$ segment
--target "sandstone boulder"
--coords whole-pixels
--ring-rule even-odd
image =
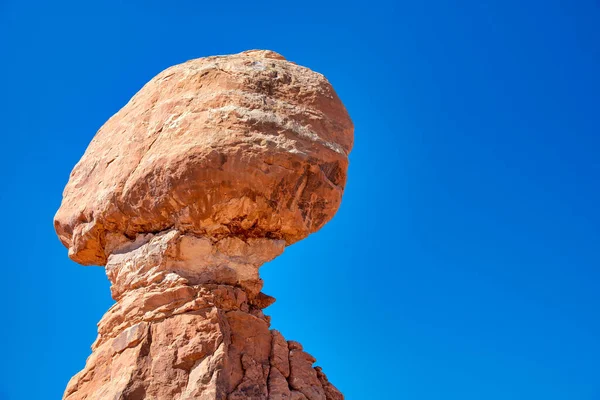
[[[285,60],[282,56],[270,51],[250,51],[234,55],[201,58],[168,68],[150,81],[116,114],[100,129],[72,173],[63,194],[63,201],[55,219],[55,229],[73,260],[86,265],[104,265],[114,248],[142,234],[159,232],[170,229],[212,238],[238,237],[280,239],[290,244],[321,228],[333,215],[339,206],[346,179],[347,157],[353,142],[353,125],[343,105],[327,80],[320,74]]]

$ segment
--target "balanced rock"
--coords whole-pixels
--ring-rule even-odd
[[[97,133],[71,175],[55,218],[55,229],[71,258],[84,265],[105,265],[115,303],[98,323],[98,335],[84,369],[72,378],[65,392],[64,399],[294,399],[327,400],[344,398],[297,342],[287,342],[279,332],[269,330],[270,319],[261,312],[275,300],[261,292],[260,266],[283,252],[284,248],[321,228],[336,213],[342,198],[354,128],[342,103],[324,76],[286,60],[275,52],[254,50],[234,55],[202,58],[168,68],[150,81],[116,114]]]
[[[345,109],[329,83],[322,75],[287,61],[275,53],[267,51],[252,51],[231,56],[201,58],[168,68],[153,79],[99,130],[81,160],[74,169],[64,192],[63,202],[55,218],[55,229],[73,260],[86,265],[103,265],[115,248],[140,235],[172,229],[214,239],[231,236],[250,238],[256,237],[282,240],[290,244],[319,229],[332,217],[339,205],[346,177],[347,157],[352,145],[353,127]]]

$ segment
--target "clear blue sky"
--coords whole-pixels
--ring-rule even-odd
[[[74,265],[54,234],[52,220],[69,174],[98,128],[153,76],[168,66],[193,58],[257,48],[272,49],[327,76],[346,105],[357,127],[346,194],[340,212],[321,232],[287,249],[283,256],[262,268],[266,292],[279,300],[266,311],[288,339],[302,342],[348,399],[473,400],[600,400],[600,4],[596,1],[490,1],[370,2],[150,1],[30,1],[0,0],[0,144],[2,252],[0,399],[59,399],[69,378],[82,368],[96,334],[96,323],[112,303],[103,269]]]

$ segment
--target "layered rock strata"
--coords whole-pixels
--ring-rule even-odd
[[[335,399],[343,398],[317,367],[313,368],[314,358],[305,352],[298,343],[286,341],[279,332],[269,330],[269,319],[261,310],[274,302],[273,298],[260,292],[261,282],[257,272],[260,265],[282,252],[284,244],[282,240],[225,238],[215,243],[201,237],[181,234],[175,229],[157,234],[147,234],[110,255],[106,267],[113,297],[118,301],[105,315],[98,325],[98,337],[92,347],[93,352],[84,369],[71,380],[65,393],[65,399]]]
[[[327,400],[344,398],[298,342],[286,341],[279,332],[269,329],[270,320],[262,311],[275,300],[261,292],[260,266],[281,254],[286,246],[321,228],[338,209],[346,179],[347,156],[352,146],[353,125],[336,94],[323,76],[285,60],[271,51],[252,51],[234,55],[193,60],[170,68],[158,75],[101,128],[71,175],[54,225],[71,258],[85,265],[105,265],[115,303],[98,323],[98,335],[84,369],[72,378],[64,394],[64,399],[175,399],[294,399]]]

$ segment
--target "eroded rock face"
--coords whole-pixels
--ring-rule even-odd
[[[153,79],[101,128],[72,173],[55,220],[56,231],[72,259],[86,265],[105,265],[115,303],[98,323],[98,335],[84,369],[70,380],[64,399],[282,399],[335,400],[343,398],[299,343],[286,341],[280,333],[269,329],[270,319],[261,311],[275,301],[261,291],[260,266],[281,254],[286,246],[321,228],[338,209],[346,179],[347,157],[352,145],[353,126],[343,106],[325,78],[270,51],[250,51],[235,55],[203,58],[169,68]]]
[[[340,392],[328,383],[318,368],[313,368],[314,359],[299,349],[290,347],[280,333],[269,329],[269,320],[258,306],[252,304],[243,290],[232,286],[212,284],[175,286],[167,289],[134,294],[119,301],[103,318],[99,324],[99,335],[85,369],[71,379],[65,392],[65,399],[268,399],[274,400],[300,398],[324,400],[344,398]]]

